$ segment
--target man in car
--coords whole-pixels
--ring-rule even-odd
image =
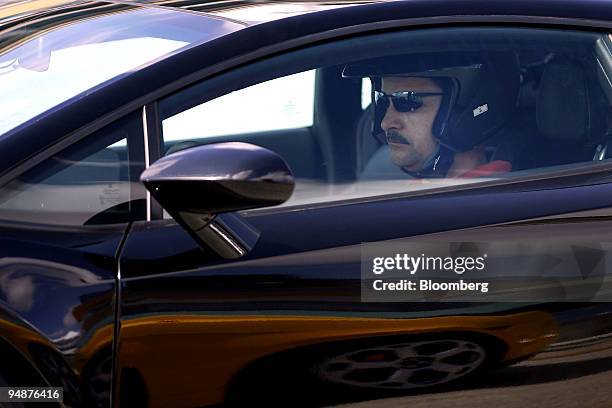
[[[508,161],[489,161],[484,148],[484,143],[503,127],[511,118],[516,106],[519,84],[519,68],[514,55],[510,53],[490,53],[486,55],[448,52],[444,53],[430,53],[382,58],[345,66],[343,76],[368,76],[373,82],[374,128],[375,137],[389,145],[391,160],[405,172],[416,178],[439,177],[482,177],[510,171],[512,166]]]

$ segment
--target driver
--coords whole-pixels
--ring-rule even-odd
[[[483,144],[509,121],[516,107],[519,85],[519,69],[516,58],[513,53],[498,53],[476,54],[447,52],[449,53],[426,53],[379,58],[348,65],[343,70],[343,77],[369,77],[372,81],[374,113],[373,133],[376,138],[389,145],[391,161],[405,172],[416,178],[443,177],[481,177],[511,171],[510,162],[498,160],[489,162]]]

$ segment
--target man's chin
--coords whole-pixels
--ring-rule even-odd
[[[398,166],[404,168],[413,167],[417,165],[416,161],[408,155],[405,149],[410,147],[407,145],[402,145],[392,146],[395,144],[389,143],[390,149],[390,158],[393,163]]]

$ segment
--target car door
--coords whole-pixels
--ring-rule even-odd
[[[510,363],[542,351],[559,333],[551,314],[568,307],[541,303],[537,297],[503,298],[504,302],[488,300],[442,301],[436,294],[411,301],[364,297],[362,269],[372,249],[384,251],[431,241],[454,256],[482,253],[481,243],[510,242],[500,252],[513,250],[510,263],[531,255],[524,240],[562,246],[550,238],[562,236],[570,243],[603,242],[609,238],[610,168],[607,156],[596,154],[607,141],[607,130],[597,133],[578,119],[572,122],[577,130],[566,137],[550,130],[563,108],[553,104],[558,93],[547,91],[545,72],[558,79],[562,69],[550,63],[552,55],[573,58],[584,71],[585,83],[600,87],[599,93],[609,92],[590,70],[605,58],[601,47],[605,34],[547,29],[484,27],[449,27],[375,34],[305,48],[244,66],[187,88],[146,107],[156,125],[149,134],[151,151],[164,152],[181,138],[175,133],[171,142],[164,140],[170,122],[184,120],[184,129],[230,127],[237,121],[283,122],[273,104],[287,97],[275,81],[289,78],[289,92],[299,92],[299,74],[316,69],[315,102],[307,127],[314,137],[308,148],[318,153],[299,156],[304,140],[294,144],[289,133],[280,133],[271,148],[294,168],[295,194],[282,206],[216,214],[215,221],[248,245],[244,256],[229,258],[211,246],[201,245],[153,201],[153,221],[133,223],[120,257],[121,279],[120,332],[117,359],[118,403],[122,406],[191,406],[221,403],[238,397],[238,404],[259,399],[264,404],[323,404],[351,397],[322,395],[329,384],[406,390],[395,381],[359,377],[360,368],[349,370],[348,358],[367,348],[363,341],[396,345],[398,336],[436,344],[445,336],[468,347],[477,360]],[[386,145],[376,141],[362,158],[362,118],[367,116],[367,96],[362,106],[362,80],[345,76],[349,62],[420,52],[450,52],[458,49],[466,52],[500,50],[514,53],[521,62],[515,108],[502,129],[480,146],[490,158],[513,151],[517,163],[533,162],[508,173],[476,178],[412,179],[390,163]],[[184,144],[185,148],[221,141],[249,140],[248,122],[241,134],[213,139],[198,137]],[[550,151],[575,148],[586,152],[554,162]],[[269,98],[248,102],[252,85],[268,89]],[[234,91],[234,101],[219,108],[221,98]],[[476,245],[454,251],[451,244],[468,242]],[[377,173],[362,175],[374,159]],[[537,258],[535,270],[540,273],[548,271]],[[542,122],[543,111],[553,112],[551,120]],[[532,131],[527,145],[518,137]],[[291,116],[291,103],[286,101],[284,114]],[[473,370],[467,363],[460,369]]]
[[[54,400],[69,406],[103,406],[109,402],[116,295],[117,254],[130,221],[145,219],[145,191],[137,181],[144,167],[144,156],[141,114],[137,111],[63,149],[51,148],[40,153],[22,166],[23,171],[2,187],[0,203],[1,232],[0,283],[1,378],[3,386],[20,387],[58,387],[64,394]]]

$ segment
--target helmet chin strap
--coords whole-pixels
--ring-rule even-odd
[[[454,151],[443,145],[438,144],[438,147],[425,163],[421,169],[415,172],[409,171],[401,167],[402,171],[416,178],[445,178],[454,160]]]

